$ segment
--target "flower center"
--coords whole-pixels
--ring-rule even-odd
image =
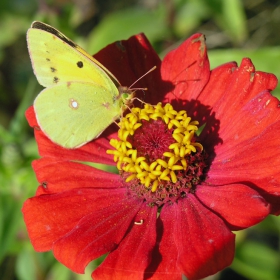
[[[169,200],[173,201],[184,195],[195,187],[203,178],[205,166],[205,154],[200,143],[195,142],[195,133],[198,129],[198,121],[192,121],[185,110],[178,111],[174,110],[171,104],[167,104],[163,107],[161,102],[154,106],[145,103],[144,109],[136,108],[132,108],[130,113],[121,119],[119,124],[120,128],[118,132],[119,139],[111,139],[110,143],[116,150],[108,150],[107,153],[114,155],[114,161],[117,162],[117,166],[129,189],[133,191],[137,196],[141,196],[151,203],[162,204]]]

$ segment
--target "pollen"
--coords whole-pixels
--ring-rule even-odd
[[[149,104],[145,104],[143,109],[137,108],[132,108],[130,113],[123,117],[119,123],[118,139],[110,139],[110,145],[115,149],[106,152],[113,155],[118,169],[125,175],[125,181],[129,182],[133,180],[138,180],[140,184],[152,192],[156,191],[158,187],[167,182],[173,184],[178,183],[178,174],[183,171],[186,171],[188,167],[188,158],[190,155],[203,150],[202,145],[195,141],[196,135],[195,133],[198,129],[199,121],[192,121],[185,110],[178,111],[174,110],[172,105],[168,103],[164,106],[160,103],[154,106]]]

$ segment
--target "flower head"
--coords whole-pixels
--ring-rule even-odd
[[[141,79],[139,86],[148,87],[148,93],[138,92],[138,96],[144,103],[137,104],[120,120],[119,129],[114,123],[97,139],[77,149],[67,150],[51,142],[39,129],[32,106],[26,113],[29,123],[34,129],[41,159],[33,161],[33,167],[40,185],[35,196],[26,201],[23,208],[24,218],[32,244],[37,251],[52,250],[58,260],[77,273],[83,273],[86,265],[92,260],[109,252],[105,260],[92,274],[94,279],[181,279],[182,273],[190,279],[198,279],[217,272],[230,264],[234,255],[234,235],[231,231],[247,228],[263,220],[268,214],[280,214],[280,190],[279,173],[280,168],[279,145],[280,120],[279,101],[269,93],[276,87],[277,81],[274,75],[255,71],[250,59],[243,59],[239,67],[234,63],[227,63],[210,71],[205,42],[202,34],[195,34],[166,56],[162,63],[143,34],[127,40],[110,45],[94,56],[111,71],[126,86],[155,65],[159,69]],[[118,166],[119,174],[108,173],[84,164],[84,162],[95,162]]]

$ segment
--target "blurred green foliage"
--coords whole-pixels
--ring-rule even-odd
[[[35,176],[30,165],[33,159],[38,158],[37,148],[32,133],[25,120],[24,113],[35,97],[41,89],[33,75],[29,57],[27,51],[25,35],[32,21],[37,20],[43,21],[55,27],[82,46],[90,53],[94,53],[108,44],[119,39],[125,39],[134,34],[141,32],[145,33],[161,57],[170,50],[174,48],[193,33],[200,32],[206,34],[210,60],[212,68],[226,62],[235,60],[239,63],[243,57],[250,57],[258,70],[272,72],[280,78],[280,50],[279,46],[280,2],[259,0],[167,0],[163,1],[155,0],[124,0],[118,1],[86,0],[82,1],[74,0],[45,1],[27,0],[1,0],[0,5],[0,280],[50,280],[89,279],[92,268],[98,265],[98,261],[91,264],[84,275],[76,275],[56,261],[51,253],[35,253],[28,238],[22,218],[21,209],[23,201],[34,195],[37,184]],[[249,229],[237,233],[236,257],[231,267],[215,275],[213,279],[237,279],[272,280],[280,279],[280,263],[279,244],[280,220],[276,217],[268,217],[264,222]],[[274,94],[280,96],[279,86]]]

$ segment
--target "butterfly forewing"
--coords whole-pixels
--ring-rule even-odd
[[[31,29],[36,29],[45,31],[48,33],[52,34],[56,37],[61,39],[64,43],[68,44],[70,47],[75,49],[80,53],[86,57],[105,71],[110,77],[114,82],[116,85],[120,85],[120,84],[116,77],[103,65],[89,54],[82,48],[58,30],[53,27],[42,22],[36,21],[34,21],[31,26]]]
[[[76,81],[91,82],[105,87],[112,91],[112,95],[118,95],[118,90],[112,81],[99,66],[93,63],[93,62],[56,36],[43,30],[35,29],[29,29],[27,35],[28,47],[34,72],[40,84],[46,87],[57,84],[61,82]]]

